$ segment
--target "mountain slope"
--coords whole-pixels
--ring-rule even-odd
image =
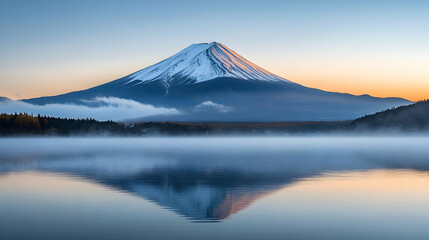
[[[7,102],[12,100],[6,97],[1,97],[0,95],[0,102]]]
[[[139,120],[199,121],[289,121],[312,120],[337,120],[352,119],[389,108],[410,103],[410,101],[398,98],[375,98],[367,95],[361,96],[329,92],[306,87],[282,78],[254,64],[223,45],[216,42],[192,45],[169,58],[156,64],[114,81],[82,91],[78,91],[56,96],[23,100],[35,104],[62,103],[91,104],[87,101],[96,97],[116,97],[129,99],[157,106],[177,108],[182,114],[174,116],[156,116]]]

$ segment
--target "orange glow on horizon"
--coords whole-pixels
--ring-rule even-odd
[[[375,97],[399,97],[414,101],[429,99],[429,73],[421,71],[409,76],[410,81],[404,80],[408,78],[405,72],[401,74],[394,72],[389,75],[380,70],[369,69],[355,73],[349,67],[321,66],[317,66],[311,63],[307,64],[303,61],[296,63],[287,62],[282,62],[271,58],[270,62],[261,63],[259,66],[279,76],[307,87],[316,88],[327,91],[335,92],[348,93],[358,95],[368,94]],[[39,72],[35,75],[33,71],[22,72],[14,76],[1,76],[5,79],[11,79],[11,81],[0,83],[0,96],[5,96],[15,100],[22,99],[46,96],[51,96],[90,88],[117,79],[144,68],[142,66],[150,66],[153,60],[148,60],[143,64],[136,61],[132,65],[126,60],[119,62],[110,62],[89,66],[88,63],[76,63],[78,67],[63,68],[54,73],[50,72]],[[32,79],[31,82],[38,84],[36,89],[33,84],[24,84],[19,81],[12,81],[15,79]],[[272,66],[270,69],[263,66]],[[312,69],[310,72],[306,69]]]
[[[315,80],[311,77],[294,78],[300,80],[290,80],[308,87],[320,89],[326,91],[334,92],[347,93],[355,95],[362,95],[366,94],[375,97],[380,97],[384,98],[389,97],[394,97],[403,98],[412,101],[417,101],[422,100],[429,99],[429,83],[423,83],[418,86],[398,84],[393,84],[390,86],[385,86],[383,82],[378,83],[375,81],[368,85],[360,84],[356,81],[345,82],[340,79],[336,79],[328,78],[330,79],[319,78]]]

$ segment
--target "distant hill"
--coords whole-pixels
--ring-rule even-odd
[[[0,102],[3,102],[12,101],[12,100],[6,97],[4,97],[0,96]]]
[[[429,130],[429,100],[425,100],[412,104],[393,108],[373,114],[364,116],[360,118],[354,120],[349,124],[355,129],[366,129],[371,130],[380,129],[391,129],[407,131],[425,130]]]

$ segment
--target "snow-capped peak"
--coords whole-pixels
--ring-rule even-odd
[[[248,80],[277,81],[289,81],[278,76],[254,64],[225,46],[216,42],[195,44],[188,47],[176,54],[156,64],[129,75],[127,84],[136,81],[141,82],[161,80],[168,84],[169,80],[176,78],[186,79],[194,83],[206,81],[216,78],[223,77],[230,77]]]

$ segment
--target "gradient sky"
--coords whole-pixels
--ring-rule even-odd
[[[245,1],[140,1],[78,0],[44,1],[0,0],[0,95],[16,99],[53,95],[86,88],[110,81],[146,67],[166,58],[193,43],[217,41],[224,44],[249,60],[278,75],[300,84],[325,90],[358,94],[368,94],[381,97],[394,96],[415,100],[429,98],[429,1],[360,0],[350,1],[345,0]]]

